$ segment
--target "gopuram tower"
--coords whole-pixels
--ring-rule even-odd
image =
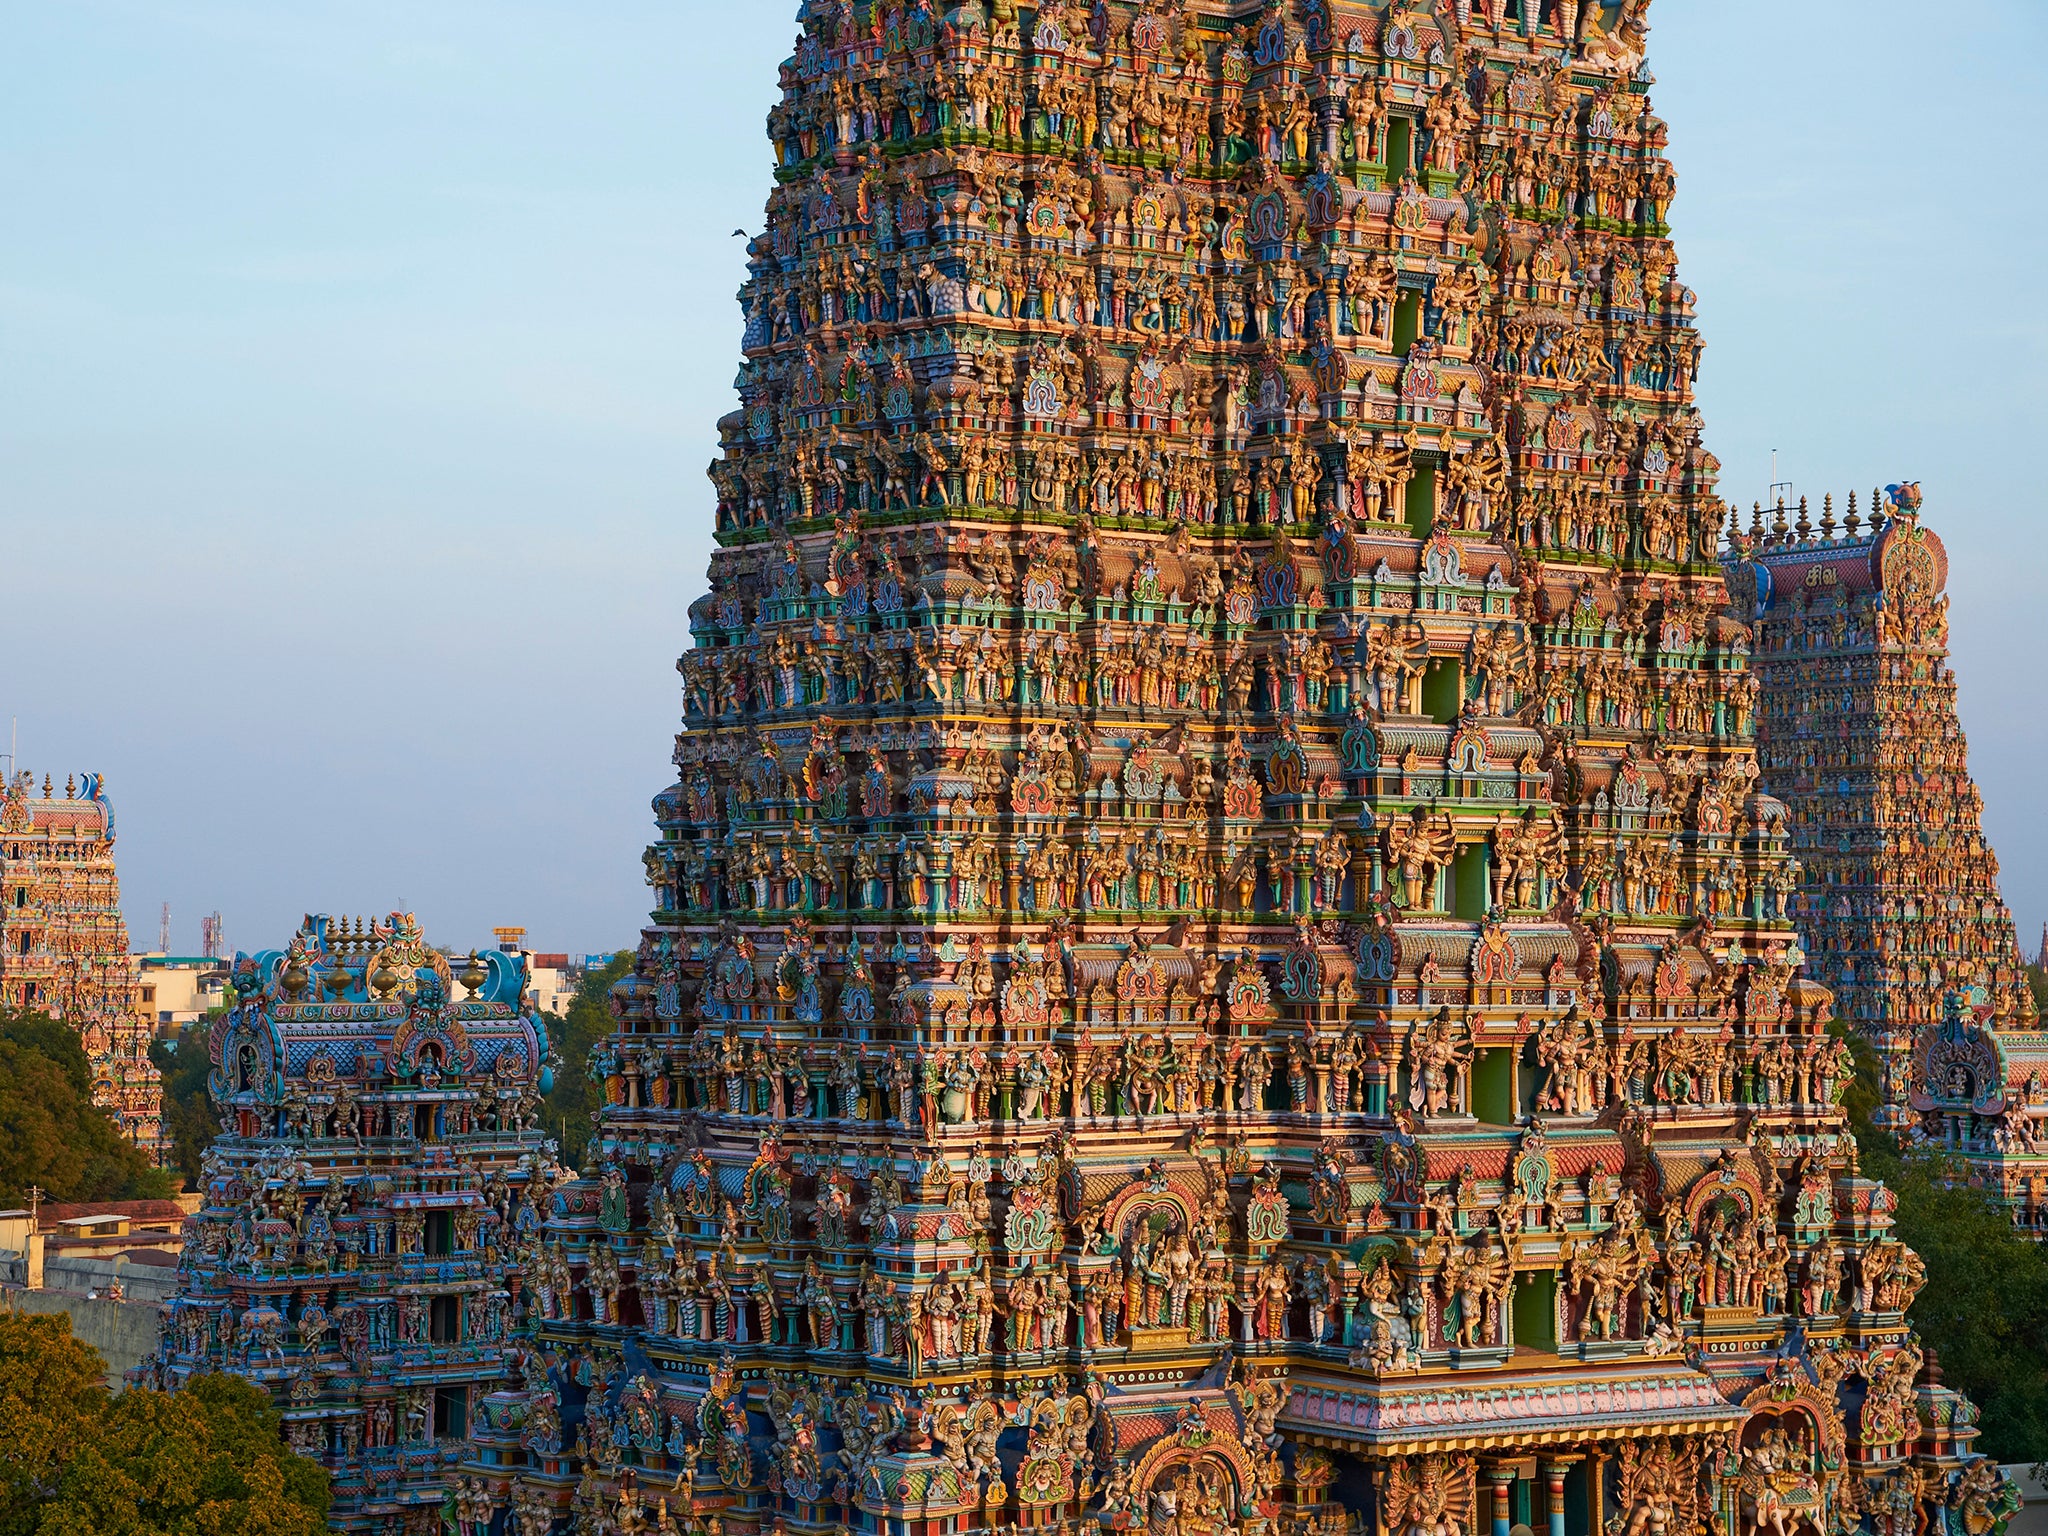
[[[745,290],[740,408],[722,421],[710,594],[692,608],[683,725],[645,866],[657,906],[594,1068],[606,1097],[588,1179],[556,1192],[515,1306],[535,1349],[464,1473],[458,1521],[611,1533],[1130,1531],[1189,1536],[1545,1528],[1554,1536],[1666,1531],[1908,1532],[1933,1496],[1998,1525],[2013,1496],[1971,1451],[1972,1414],[1922,1372],[1904,1317],[1924,1271],[1890,1231],[1890,1195],[1857,1174],[1826,990],[1797,978],[1791,817],[1759,787],[1748,627],[1726,617],[1715,472],[1690,395],[1701,348],[1664,222],[1674,180],[1648,98],[1643,0],[862,5],[811,0],[770,121],[776,177]]]
[[[547,1266],[521,1273],[519,1255],[541,1253],[561,1174],[537,1122],[554,1066],[543,1020],[526,1012],[524,960],[493,951],[455,960],[429,945],[409,913],[376,920],[309,916],[284,949],[236,957],[229,1005],[207,1024],[208,1092],[222,1130],[205,1154],[201,1208],[187,1220],[178,1295],[164,1305],[158,1347],[140,1374],[166,1390],[212,1372],[233,1372],[267,1391],[281,1411],[284,1441],[331,1473],[330,1531],[364,1536],[440,1534],[456,1521],[466,1536],[484,1536],[475,1489],[457,1472],[467,1460],[496,1461],[508,1414],[546,1411],[518,1388],[529,1351],[511,1334],[523,1282],[548,1293]]]
[[[76,1031],[92,1069],[92,1100],[107,1111],[124,1135],[159,1162],[164,1154],[161,1076],[148,1056],[154,1021],[141,1013],[114,857],[116,821],[100,775],[67,780],[60,792],[46,775],[39,793],[31,776],[23,771],[0,787],[0,1009],[42,1013],[63,1021]]]
[[[1839,1010],[1881,1053],[1886,1122],[1910,1139],[1930,1139],[1967,1156],[1986,1185],[2013,1204],[2016,1221],[2035,1230],[2048,1223],[2048,1146],[2039,1129],[2048,1112],[2048,1053],[2009,910],[1999,896],[1997,859],[1981,829],[1982,798],[1971,779],[1948,653],[1947,554],[1937,534],[1921,524],[1918,485],[1896,485],[1873,497],[1867,530],[1852,495],[1840,526],[1829,497],[1816,527],[1804,502],[1789,523],[1784,508],[1734,541],[1728,573],[1738,612],[1754,620],[1763,778],[1792,808],[1795,848],[1804,868],[1800,918],[1815,973],[1833,989]]]

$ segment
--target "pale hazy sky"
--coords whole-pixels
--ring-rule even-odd
[[[701,591],[709,547],[708,463],[737,362],[740,227],[758,228],[770,165],[761,126],[793,29],[791,0],[564,1],[33,0],[8,6],[0,102],[0,731],[18,717],[24,767],[109,775],[132,936],[152,946],[165,900],[182,951],[217,907],[237,948],[281,944],[305,910],[418,912],[435,939],[467,946],[521,923],[537,948],[589,950],[632,942],[646,905],[638,858],[668,766],[687,604]],[[1815,497],[1917,477],[1953,558],[1954,646],[1974,767],[2027,947],[2048,915],[2048,828],[2033,797],[2048,743],[2041,702],[2048,578],[2036,450],[2047,397],[2042,296],[2048,9],[2036,0],[1659,0],[1652,13],[1656,109],[1670,122],[1682,278],[1698,291],[1708,348],[1700,393],[1731,500],[1762,497],[1776,447],[1784,476]]]

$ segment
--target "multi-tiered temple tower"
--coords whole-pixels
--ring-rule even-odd
[[[94,1101],[109,1111],[124,1134],[158,1161],[166,1150],[161,1129],[162,1084],[148,1053],[154,1023],[141,1013],[114,860],[115,816],[99,775],[67,780],[60,795],[47,775],[38,794],[32,776],[24,772],[0,787],[0,1008],[44,1012],[75,1028],[92,1066]]]
[[[1664,223],[1674,181],[1647,93],[1641,0],[869,5],[808,3],[771,123],[777,183],[750,257],[739,409],[722,422],[711,594],[692,609],[684,726],[646,865],[658,910],[616,1003],[594,1177],[560,1196],[559,1246],[531,1255],[534,1330],[551,1363],[517,1440],[477,1474],[531,1536],[554,1510],[589,1530],[886,1531],[896,1536],[1090,1523],[1176,1536],[1307,1529],[1436,1532],[1544,1520],[1554,1536],[1690,1527],[1849,1530],[1867,1509],[1902,1534],[1937,1476],[1988,1525],[2004,1496],[1968,1452],[1968,1414],[1920,1375],[1903,1317],[1922,1276],[1846,1137],[1827,992],[1797,979],[1790,818],[1758,785],[1748,627],[1724,616],[1720,503],[1690,392],[1701,346]]]
[[[590,1177],[550,1193],[544,1226],[512,1216],[511,1320],[534,1347],[481,1404],[444,1515],[463,1531],[757,1533],[1147,1530],[1148,1536],[1441,1535],[1541,1522],[1553,1536],[1917,1530],[1932,1497],[1981,1534],[2013,1505],[1955,1395],[1926,1383],[1904,1319],[1924,1272],[1890,1230],[1890,1195],[1857,1174],[1826,990],[1796,977],[1790,816],[1758,787],[1748,627],[1726,617],[1715,474],[1690,397],[1700,346],[1663,221],[1673,182],[1647,94],[1642,0],[872,5],[811,0],[770,126],[778,168],[746,292],[741,408],[723,422],[711,594],[692,609],[684,724],[645,868],[658,906],[595,1062],[606,1096]],[[387,1373],[374,1344],[329,1367],[305,1305],[346,1305],[307,1251],[297,1142],[378,1213],[512,1165],[517,1138],[460,1148],[404,1032],[449,1017],[426,954],[386,972],[422,990],[405,1006],[316,925],[291,954],[260,962],[217,1049],[236,1132],[214,1167],[205,1281],[251,1368],[335,1408],[308,1443],[358,1464],[347,1426]],[[294,1117],[295,1039],[348,1022],[378,1038],[360,1144]],[[452,1280],[404,1247],[356,1308],[363,1325]],[[435,1337],[390,1367],[468,1383],[472,1359]],[[399,1450],[380,1466],[423,1494],[437,1469]],[[189,1353],[219,1350],[202,1312]]]
[[[524,962],[496,951],[455,961],[428,946],[408,914],[380,922],[310,918],[285,950],[237,958],[231,1007],[208,1026],[209,1091],[222,1127],[205,1160],[203,1208],[187,1224],[179,1297],[166,1306],[159,1351],[147,1371],[162,1386],[221,1369],[249,1377],[276,1398],[291,1448],[321,1461],[334,1475],[333,1529],[357,1533],[442,1530],[443,1506],[470,1497],[456,1470],[503,1428],[521,1358],[511,1327],[519,1289],[516,1255],[540,1240],[559,1172],[537,1122],[552,1068],[544,1025],[523,1011]]]
[[[2009,910],[1999,896],[1996,857],[1981,829],[1981,796],[1971,780],[1948,657],[1946,552],[1936,534],[1921,524],[1919,487],[1901,484],[1871,498],[1872,524],[1864,528],[1853,495],[1839,527],[1829,498],[1816,528],[1806,506],[1736,540],[1729,571],[1738,612],[1756,620],[1756,666],[1763,686],[1758,728],[1765,781],[1792,808],[1795,846],[1805,869],[1800,915],[1814,973],[1834,989],[1839,1011],[1879,1049],[1888,1123],[1963,1151],[2029,1227],[2048,1222],[2048,1149],[2038,1127],[2048,1115],[2048,1056]]]

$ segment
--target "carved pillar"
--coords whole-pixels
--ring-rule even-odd
[[[1491,1536],[1509,1536],[1512,1525],[1512,1496],[1515,1474],[1513,1466],[1505,1464],[1493,1464],[1484,1468],[1485,1475],[1492,1488],[1492,1505]]]
[[[1543,1459],[1541,1469],[1545,1487],[1548,1536],[1566,1536],[1564,1501],[1565,1480],[1570,1467],[1582,1458],[1575,1454]]]

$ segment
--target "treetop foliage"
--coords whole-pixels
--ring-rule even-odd
[[[0,1314],[0,1536],[321,1536],[329,1503],[328,1474],[317,1463],[287,1451],[279,1440],[279,1415],[263,1390],[235,1377],[207,1376],[174,1394],[139,1387],[114,1397],[104,1388],[101,1357],[71,1335],[68,1317]]]
[[[151,1059],[163,1076],[163,1126],[172,1143],[172,1162],[188,1188],[198,1189],[201,1160],[218,1132],[218,1122],[206,1087],[211,1068],[206,1045],[206,1025],[204,1021],[186,1026],[174,1044],[160,1039],[151,1044]]]
[[[602,968],[586,972],[564,1015],[549,1015],[550,1037],[562,1062],[553,1090],[547,1095],[544,1128],[560,1138],[562,1162],[572,1167],[581,1167],[595,1126],[594,1117],[603,1102],[602,1086],[592,1081],[587,1070],[593,1048],[613,1032],[615,1025],[608,1006],[609,989],[631,969],[632,951],[621,951]]]
[[[2048,1250],[2014,1228],[2008,1212],[1987,1191],[1970,1185],[1964,1166],[1927,1149],[1902,1152],[1896,1141],[1871,1123],[1879,1101],[1876,1055],[1865,1041],[1849,1036],[1858,1071],[1845,1100],[1865,1176],[1884,1182],[1896,1196],[1895,1234],[1922,1257],[1929,1277],[1908,1318],[1941,1367],[1944,1384],[1967,1395],[1981,1412],[1978,1450],[2003,1463],[2048,1460]]]
[[[159,1198],[173,1193],[173,1180],[150,1164],[147,1155],[124,1137],[112,1119],[91,1101],[91,1065],[74,1031],[64,1023],[34,1012],[0,1012],[0,1204],[26,1205],[30,1186],[40,1186],[46,1200],[61,1202]]]

